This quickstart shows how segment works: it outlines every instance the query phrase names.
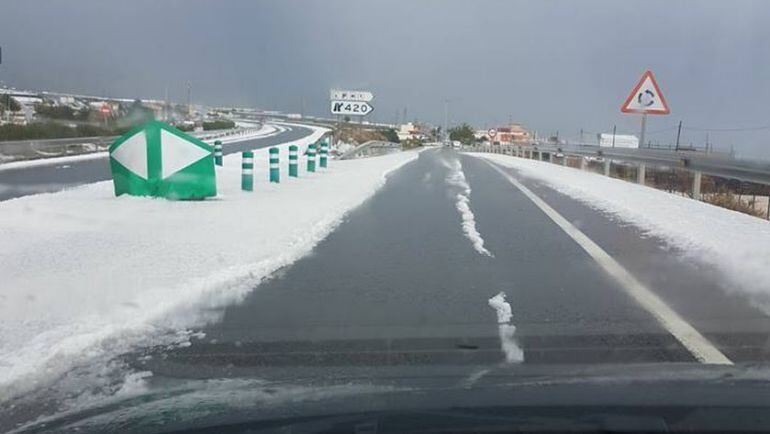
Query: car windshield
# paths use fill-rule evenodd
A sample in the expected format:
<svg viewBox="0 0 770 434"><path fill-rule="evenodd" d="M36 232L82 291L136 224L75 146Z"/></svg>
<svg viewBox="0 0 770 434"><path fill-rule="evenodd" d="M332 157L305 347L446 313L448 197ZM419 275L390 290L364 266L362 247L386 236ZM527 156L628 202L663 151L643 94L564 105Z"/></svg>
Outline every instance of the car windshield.
<svg viewBox="0 0 770 434"><path fill-rule="evenodd" d="M380 432L578 430L770 430L765 387L770 386L770 130L766 102L770 100L770 1L456 0L326 0L0 1L0 432L139 432L272 430Z"/></svg>

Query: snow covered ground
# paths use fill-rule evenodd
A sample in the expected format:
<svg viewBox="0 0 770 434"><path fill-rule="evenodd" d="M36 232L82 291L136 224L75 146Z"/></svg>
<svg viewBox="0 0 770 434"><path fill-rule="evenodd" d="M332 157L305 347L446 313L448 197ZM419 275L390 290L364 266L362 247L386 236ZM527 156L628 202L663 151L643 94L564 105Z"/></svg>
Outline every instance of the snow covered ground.
<svg viewBox="0 0 770 434"><path fill-rule="evenodd" d="M543 162L495 154L470 154L519 171L523 176L537 180L596 209L603 211L622 221L630 223L650 234L660 238L692 258L714 267L733 284L731 289L749 294L760 308L770 314L770 222L754 217L662 191L593 173Z"/></svg>
<svg viewBox="0 0 770 434"><path fill-rule="evenodd" d="M300 179L287 178L288 142L281 147L281 184L268 184L268 149L255 150L255 189L250 193L240 191L241 154L226 155L223 167L217 169L218 197L207 201L187 202L125 196L114 198L111 182L100 182L60 192L29 196L0 203L0 309L0 402L55 381L71 369L145 345L183 344L191 337L188 328L210 321L217 308L237 301L273 271L302 257L343 220L344 214L364 201L385 183L385 175L417 157L417 152L396 153L374 158L329 162L329 168L310 175L304 171L305 158L300 157ZM300 145L301 151L327 131L315 126L313 135L290 143Z"/></svg>

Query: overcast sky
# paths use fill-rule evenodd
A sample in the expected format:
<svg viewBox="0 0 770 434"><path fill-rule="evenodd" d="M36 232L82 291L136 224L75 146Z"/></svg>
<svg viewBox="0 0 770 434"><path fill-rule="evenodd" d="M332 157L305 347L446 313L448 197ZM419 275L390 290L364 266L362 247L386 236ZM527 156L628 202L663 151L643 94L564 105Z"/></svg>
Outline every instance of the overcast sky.
<svg viewBox="0 0 770 434"><path fill-rule="evenodd" d="M130 97L162 98L167 85L171 99L184 101L184 81L192 81L194 103L253 106L299 112L304 98L306 114L327 114L329 87L369 88L376 94L374 120L393 122L408 106L408 118L443 124L444 101L449 99L450 123L468 122L480 127L500 126L510 118L542 133L559 131L561 136L577 138L581 128L589 132L610 131L615 123L620 132L638 134L639 117L620 113L619 106L646 68L653 70L672 110L671 115L649 117L650 139L672 142L679 119L687 127L720 129L770 126L770 1L457 1L441 0L365 1L105 0L69 1L0 0L0 41L3 51L0 80L18 88L41 89ZM770 158L770 128L750 131L710 131L710 141L722 146L734 145L743 154ZM707 132L685 129L682 142L704 144Z"/></svg>

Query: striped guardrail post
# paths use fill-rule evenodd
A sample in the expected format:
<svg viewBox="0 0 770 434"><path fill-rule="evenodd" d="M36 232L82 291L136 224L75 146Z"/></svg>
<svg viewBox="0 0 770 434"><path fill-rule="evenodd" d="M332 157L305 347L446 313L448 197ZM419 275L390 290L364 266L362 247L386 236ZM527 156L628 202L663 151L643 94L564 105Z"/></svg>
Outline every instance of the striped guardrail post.
<svg viewBox="0 0 770 434"><path fill-rule="evenodd" d="M289 145L289 177L298 177L298 147L295 145Z"/></svg>
<svg viewBox="0 0 770 434"><path fill-rule="evenodd" d="M269 150L269 181L273 183L280 183L279 162L279 149L276 147L271 147Z"/></svg>
<svg viewBox="0 0 770 434"><path fill-rule="evenodd" d="M219 139L214 142L214 155L215 165L220 166L224 165L223 164L223 160L222 143Z"/></svg>
<svg viewBox="0 0 770 434"><path fill-rule="evenodd" d="M311 144L308 146L307 155L307 171L310 172L315 172L316 146L315 144Z"/></svg>
<svg viewBox="0 0 770 434"><path fill-rule="evenodd" d="M328 141L325 139L321 142L320 147L320 167L322 168L326 168L328 164Z"/></svg>
<svg viewBox="0 0 770 434"><path fill-rule="evenodd" d="M253 166L254 168L253 160L254 156L253 152L249 151L242 152L242 184L241 186L243 191L253 191Z"/></svg>

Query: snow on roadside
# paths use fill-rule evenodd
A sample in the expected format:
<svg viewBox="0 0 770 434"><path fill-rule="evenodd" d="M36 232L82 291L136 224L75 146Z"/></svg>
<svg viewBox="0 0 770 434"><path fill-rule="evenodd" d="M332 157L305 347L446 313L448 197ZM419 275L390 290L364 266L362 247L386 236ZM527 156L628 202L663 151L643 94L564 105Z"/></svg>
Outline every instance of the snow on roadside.
<svg viewBox="0 0 770 434"><path fill-rule="evenodd" d="M132 197L114 198L111 182L98 182L62 192L30 196L0 203L0 275L4 276L0 292L0 402L51 383L73 367L127 351L138 346L189 340L190 334L184 330L210 320L215 309L237 301L273 271L302 257L340 223L345 213L363 202L385 183L385 175L417 157L417 152L402 152L374 158L330 162L330 168L310 175L301 166L299 179L282 178L282 184L268 184L268 150L255 150L255 188L252 194L240 191L240 154L225 156L223 167L217 169L218 198L194 202ZM328 131L314 126L311 136L292 142L303 148ZM281 145L282 177L287 173L287 144Z"/></svg>
<svg viewBox="0 0 770 434"><path fill-rule="evenodd" d="M479 254L493 257L492 253L484 247L484 240L476 228L475 216L470 207L470 199L471 189L465 177L460 160L454 156L447 160L441 160L444 165L449 169L449 173L446 178L447 183L460 190L455 194L456 208L462 219L462 228L465 235L471 242L474 248Z"/></svg>
<svg viewBox="0 0 770 434"><path fill-rule="evenodd" d="M523 176L543 182L551 187L588 205L634 225L651 235L659 237L688 256L716 268L734 286L730 289L749 294L760 308L770 314L770 239L770 222L754 217L655 189L592 173L543 162L501 155L468 153L520 171Z"/></svg>
<svg viewBox="0 0 770 434"><path fill-rule="evenodd" d="M107 158L109 152L105 151L83 154L46 158L18 161L13 161L0 164L0 171L7 170L63 164L72 162ZM260 129L247 134L225 137L221 139L224 144L259 138L270 137L281 133L287 129L278 125L265 124ZM205 142L212 144L214 140L205 140Z"/></svg>

